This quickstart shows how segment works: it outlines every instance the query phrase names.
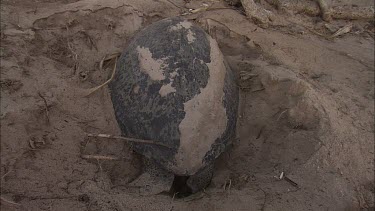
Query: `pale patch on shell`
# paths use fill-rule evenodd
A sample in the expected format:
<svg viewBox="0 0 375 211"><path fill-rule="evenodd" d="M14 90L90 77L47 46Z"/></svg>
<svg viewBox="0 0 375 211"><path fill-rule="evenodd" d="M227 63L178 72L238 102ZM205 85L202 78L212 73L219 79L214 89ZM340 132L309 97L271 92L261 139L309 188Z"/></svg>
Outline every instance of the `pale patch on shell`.
<svg viewBox="0 0 375 211"><path fill-rule="evenodd" d="M172 31L173 30L179 30L183 28L188 29L190 29L192 27L192 23L186 20L185 20L181 22L180 22L174 26L170 27Z"/></svg>
<svg viewBox="0 0 375 211"><path fill-rule="evenodd" d="M175 78L178 74L177 70L178 72L178 70L177 68L174 72L170 73L170 78Z"/></svg>
<svg viewBox="0 0 375 211"><path fill-rule="evenodd" d="M215 40L208 36L211 48L210 52L211 56L211 63L207 63L210 76L206 87L201 89L201 93L195 96L190 100L184 103L185 118L181 122L179 126L180 136L180 146L175 157L176 164L173 170L176 174L184 175L188 174L191 175L195 173L204 165L203 162L204 157L218 138L220 138L225 131L227 126L227 115L223 104L224 92L224 82L226 74L226 69L223 56Z"/></svg>
<svg viewBox="0 0 375 211"><path fill-rule="evenodd" d="M195 38L194 34L189 28L187 36L188 42L189 43L190 43L194 42Z"/></svg>
<svg viewBox="0 0 375 211"><path fill-rule="evenodd" d="M187 36L186 34L187 38L189 44L193 42L194 42L195 38L196 40L194 32L190 29L192 27L192 23L188 21L185 20L185 21L179 23L174 26L170 27L170 30L176 31L174 30L182 30L180 29L184 28L188 30Z"/></svg>
<svg viewBox="0 0 375 211"><path fill-rule="evenodd" d="M159 93L162 97L164 97L168 94L174 92L176 92L176 90L173 86L172 88L172 82L171 82L168 84L164 85L160 88Z"/></svg>
<svg viewBox="0 0 375 211"><path fill-rule="evenodd" d="M140 89L140 87L141 86L137 85L133 88L133 93L138 94Z"/></svg>
<svg viewBox="0 0 375 211"><path fill-rule="evenodd" d="M137 45L138 57L140 65L140 71L150 76L151 79L154 80L160 81L165 79L163 66L164 67L165 66L164 61L163 59L155 59L152 57L152 53L150 52L149 48L145 48L138 46Z"/></svg>
<svg viewBox="0 0 375 211"><path fill-rule="evenodd" d="M174 79L178 74L177 70L175 70L175 71L169 74L170 83L162 86L159 91L159 94L163 97L164 97L168 94L174 92L176 92L176 90L173 86L172 88L172 84L174 80Z"/></svg>

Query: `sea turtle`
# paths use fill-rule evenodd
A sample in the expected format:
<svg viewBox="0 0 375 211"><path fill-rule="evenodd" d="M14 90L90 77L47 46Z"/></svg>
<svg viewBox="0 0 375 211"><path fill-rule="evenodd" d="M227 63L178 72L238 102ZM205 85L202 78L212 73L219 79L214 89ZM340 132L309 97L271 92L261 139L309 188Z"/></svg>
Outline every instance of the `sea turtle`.
<svg viewBox="0 0 375 211"><path fill-rule="evenodd" d="M160 20L145 28L136 34L119 58L115 76L109 86L116 118L123 135L127 137L152 141L155 143L132 143L133 150L142 155L144 159L144 173L130 184L142 186L144 190L150 193L156 193L169 190L174 181L181 184L180 192L195 193L209 185L213 174L213 162L230 144L235 135L238 104L238 89L235 83L235 76L225 61L216 41L209 36L205 31L191 22L179 17Z"/></svg>

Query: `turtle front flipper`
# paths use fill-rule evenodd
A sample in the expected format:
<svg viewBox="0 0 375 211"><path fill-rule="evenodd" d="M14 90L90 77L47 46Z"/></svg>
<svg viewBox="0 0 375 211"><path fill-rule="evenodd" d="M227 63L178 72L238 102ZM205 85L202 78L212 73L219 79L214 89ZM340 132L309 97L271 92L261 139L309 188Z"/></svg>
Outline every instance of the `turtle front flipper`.
<svg viewBox="0 0 375 211"><path fill-rule="evenodd" d="M210 183L213 175L214 165L212 164L210 164L195 174L189 177L186 183L187 185L190 189L193 194L198 192L202 190L207 187Z"/></svg>
<svg viewBox="0 0 375 211"><path fill-rule="evenodd" d="M165 170L165 169L161 168L157 163L150 159L144 158L143 161L144 161L144 165L143 172L139 177L129 184L129 187L136 187L140 188L139 191L141 195L153 195L169 191L173 183L174 178L174 174Z"/></svg>

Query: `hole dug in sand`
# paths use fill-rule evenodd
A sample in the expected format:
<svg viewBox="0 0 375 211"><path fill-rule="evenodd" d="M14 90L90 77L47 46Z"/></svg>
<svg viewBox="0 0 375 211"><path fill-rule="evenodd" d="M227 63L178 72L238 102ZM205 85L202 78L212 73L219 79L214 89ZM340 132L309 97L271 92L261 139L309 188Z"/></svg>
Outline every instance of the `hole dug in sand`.
<svg viewBox="0 0 375 211"><path fill-rule="evenodd" d="M239 141L234 143L233 149L228 152L229 156L224 155L219 162L225 163L226 167L218 167L217 173L213 181L213 187L221 186L230 178L233 183L232 188L242 189L247 182L249 175L259 174L264 175L277 170L291 172L298 166L307 162L322 145L320 140L329 126L328 122L325 117L323 108L319 103L319 99L310 85L297 77L295 73L281 66L270 65L264 61L256 60L236 60L236 57L230 56L228 60L234 71L238 73L243 70L249 71L256 76L246 81L239 81L239 86L242 87L241 83L246 83L246 89L241 89L240 96L240 103L238 124L237 129ZM252 63L251 68L246 70L244 63L247 64ZM245 183L243 180L245 175L247 175ZM227 174L224 178L222 174Z"/></svg>

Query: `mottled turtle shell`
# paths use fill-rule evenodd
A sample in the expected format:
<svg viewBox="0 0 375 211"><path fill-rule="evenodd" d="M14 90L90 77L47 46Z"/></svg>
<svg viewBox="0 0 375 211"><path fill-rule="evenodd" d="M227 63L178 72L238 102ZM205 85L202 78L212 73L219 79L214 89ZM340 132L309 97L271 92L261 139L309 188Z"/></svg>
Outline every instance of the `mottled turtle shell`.
<svg viewBox="0 0 375 211"><path fill-rule="evenodd" d="M172 18L159 21L147 27L135 35L118 60L116 74L110 85L111 95L116 118L123 135L127 137L150 140L166 145L167 147L152 144L134 143L132 148L137 152L154 160L166 169L177 175L192 175L215 160L226 148L235 134L238 104L238 89L235 83L234 76L229 67L226 63L216 41L207 34L202 29L190 22L181 18Z"/></svg>

